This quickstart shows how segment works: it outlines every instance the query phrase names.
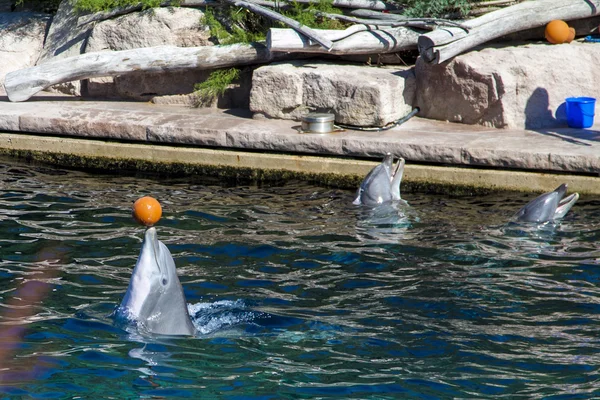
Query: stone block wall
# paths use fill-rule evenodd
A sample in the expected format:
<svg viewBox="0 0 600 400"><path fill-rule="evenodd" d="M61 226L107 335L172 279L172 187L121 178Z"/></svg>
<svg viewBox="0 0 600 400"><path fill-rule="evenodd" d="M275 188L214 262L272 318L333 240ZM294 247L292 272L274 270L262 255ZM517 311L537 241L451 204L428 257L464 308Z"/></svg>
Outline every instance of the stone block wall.
<svg viewBox="0 0 600 400"><path fill-rule="evenodd" d="M564 106L565 98L578 96L595 97L600 96L600 44L573 42L569 44L551 45L546 43L528 44L517 46L490 47L460 55L449 61L438 65L427 64L420 58L416 64L417 90L417 104L421 110L419 115L426 118L512 129L532 129L567 126Z"/></svg>

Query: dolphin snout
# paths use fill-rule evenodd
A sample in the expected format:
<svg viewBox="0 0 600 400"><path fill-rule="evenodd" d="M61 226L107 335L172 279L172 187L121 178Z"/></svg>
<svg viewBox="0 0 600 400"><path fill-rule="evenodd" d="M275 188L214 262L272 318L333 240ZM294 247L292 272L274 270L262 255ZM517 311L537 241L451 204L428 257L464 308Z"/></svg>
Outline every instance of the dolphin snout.
<svg viewBox="0 0 600 400"><path fill-rule="evenodd" d="M566 193L568 188L568 184L567 183L563 183L556 189L554 190L559 194L559 198L563 198L564 197Z"/></svg>
<svg viewBox="0 0 600 400"><path fill-rule="evenodd" d="M147 241L152 243L155 244L158 242L158 238L157 231L155 227L148 227L145 232L145 236L144 241L148 240Z"/></svg>
<svg viewBox="0 0 600 400"><path fill-rule="evenodd" d="M162 273L160 260L158 252L159 252L159 244L157 231L155 227L147 228L145 233L143 247L149 246L151 253L155 260L159 270Z"/></svg>

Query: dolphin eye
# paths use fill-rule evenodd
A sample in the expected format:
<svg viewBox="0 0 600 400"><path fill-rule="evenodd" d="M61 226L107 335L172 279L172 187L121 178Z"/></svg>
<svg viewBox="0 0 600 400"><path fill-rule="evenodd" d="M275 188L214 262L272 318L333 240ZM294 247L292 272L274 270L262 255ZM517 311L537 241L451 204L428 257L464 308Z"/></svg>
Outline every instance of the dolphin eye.
<svg viewBox="0 0 600 400"><path fill-rule="evenodd" d="M167 285L168 282L166 278L163 278L162 281L162 285Z"/></svg>

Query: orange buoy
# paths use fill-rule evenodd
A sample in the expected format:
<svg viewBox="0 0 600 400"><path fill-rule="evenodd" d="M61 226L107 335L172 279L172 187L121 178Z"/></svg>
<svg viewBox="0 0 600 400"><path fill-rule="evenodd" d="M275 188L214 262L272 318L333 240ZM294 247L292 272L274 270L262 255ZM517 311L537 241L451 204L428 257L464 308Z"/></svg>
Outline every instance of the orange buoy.
<svg viewBox="0 0 600 400"><path fill-rule="evenodd" d="M567 42L571 32L567 23L561 20L554 20L549 22L546 26L545 31L545 37L550 43L557 44L561 44Z"/></svg>
<svg viewBox="0 0 600 400"><path fill-rule="evenodd" d="M575 39L576 33L575 29L573 27L569 27L569 36L566 42L566 43L570 43L571 42Z"/></svg>
<svg viewBox="0 0 600 400"><path fill-rule="evenodd" d="M144 196L135 201L132 212L134 219L143 225L148 226L152 226L157 223L160 219L162 215L162 208L159 202L155 199L149 196Z"/></svg>

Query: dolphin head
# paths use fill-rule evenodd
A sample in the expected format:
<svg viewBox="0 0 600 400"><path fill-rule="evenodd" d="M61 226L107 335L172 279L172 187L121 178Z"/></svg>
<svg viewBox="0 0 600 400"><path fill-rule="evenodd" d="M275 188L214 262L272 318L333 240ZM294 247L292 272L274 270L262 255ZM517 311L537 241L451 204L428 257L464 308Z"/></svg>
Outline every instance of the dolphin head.
<svg viewBox="0 0 600 400"><path fill-rule="evenodd" d="M403 176L405 160L400 157L394 169L393 162L394 158L392 154L387 153L382 162L371 170L364 179L358 190L353 204L358 205L362 204L372 206L392 201L396 201L401 199L400 194L400 184Z"/></svg>
<svg viewBox="0 0 600 400"><path fill-rule="evenodd" d="M579 198L578 192L565 197L567 189L567 184L562 184L553 191L542 195L536 198L527 204L515 214L515 219L519 221L541 223L560 219L565 216Z"/></svg>
<svg viewBox="0 0 600 400"><path fill-rule="evenodd" d="M152 227L146 230L141 250L132 274L127 291L117 312L123 314L127 319L136 321L140 330L153 334L176 335L193 335L195 331L187 309L187 304L181 284L177 275L175 264L171 254L167 247L158 239L156 229Z"/></svg>

